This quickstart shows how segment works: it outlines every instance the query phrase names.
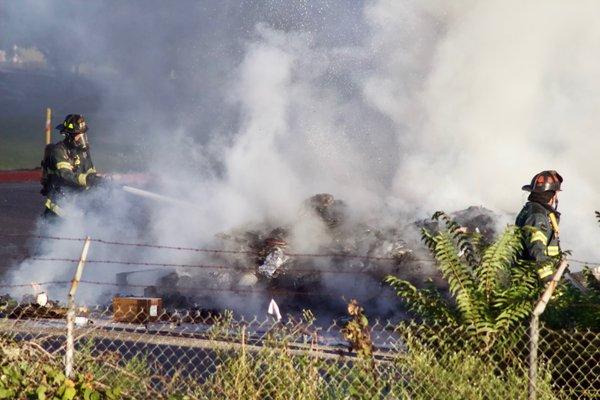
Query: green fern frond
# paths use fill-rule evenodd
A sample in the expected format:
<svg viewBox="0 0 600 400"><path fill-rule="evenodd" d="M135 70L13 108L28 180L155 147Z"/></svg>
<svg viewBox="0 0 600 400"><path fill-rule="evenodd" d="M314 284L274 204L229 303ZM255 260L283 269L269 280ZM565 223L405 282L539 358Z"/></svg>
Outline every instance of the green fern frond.
<svg viewBox="0 0 600 400"><path fill-rule="evenodd" d="M475 290L475 284L470 267L462 263L458 255L456 247L449 232L445 231L438 234L435 239L436 245L434 254L438 262L438 267L449 286L450 293L455 297L457 306L468 324L476 325L478 323L480 314L473 302L473 294Z"/></svg>
<svg viewBox="0 0 600 400"><path fill-rule="evenodd" d="M455 245L449 232L442 232L436 236L436 244L434 254L439 263L439 267L443 275L450 283L450 291L454 294L459 292L473 289L475 283L469 267L464 265L460 259Z"/></svg>
<svg viewBox="0 0 600 400"><path fill-rule="evenodd" d="M519 324L530 315L533 309L533 304L531 301L523 300L518 302L514 302L504 307L496 319L496 328L499 333L504 333L509 331L514 326Z"/></svg>
<svg viewBox="0 0 600 400"><path fill-rule="evenodd" d="M457 314L452 308L434 288L426 289L418 289L409 282L393 276L388 276L385 280L396 292L397 294L408 307L410 311L427 321L434 323L449 324L457 324Z"/></svg>
<svg viewBox="0 0 600 400"><path fill-rule="evenodd" d="M519 259L520 260L516 260L511 270L510 279L510 287L517 287L522 285L526 285L527 287L532 288L539 286L539 280L537 275L535 271L536 269L535 262L523 260Z"/></svg>
<svg viewBox="0 0 600 400"><path fill-rule="evenodd" d="M454 304L448 304L438 293L416 288L408 282L389 276L387 281L407 304L412 312L424 317L439 321L446 319L461 328L471 343L480 351L489 351L492 347L502 343L514 343L513 337L524 319L528 317L541 289L535 266L530 262L523 261L518 257L522 250L522 230L511 225L493 244L487 245L477 235L470 235L446 214L440 211L434 214L433 219L442 225L441 230L435 234L423 228L422 233L423 240L435 258L437 267L448 284L449 293L454 299Z"/></svg>
<svg viewBox="0 0 600 400"><path fill-rule="evenodd" d="M448 215L442 211L438 211L432 216L432 220L439 222L441 220L445 225L445 230L451 233L452 237L455 242L460 254L462 255L471 267L475 267L479 261L474 246L471 241L471 236L467 234L463 227L457 223Z"/></svg>
<svg viewBox="0 0 600 400"><path fill-rule="evenodd" d="M421 230L421 238L424 243L432 253L436 250L435 249L436 243L435 238L427 229L423 228Z"/></svg>
<svg viewBox="0 0 600 400"><path fill-rule="evenodd" d="M521 234L519 228L514 226L506 229L500 238L487 249L484 253L480 267L474 270L479 284L479 287L485 294L487 301L492 299L494 290L499 286L500 272L509 272L522 248Z"/></svg>

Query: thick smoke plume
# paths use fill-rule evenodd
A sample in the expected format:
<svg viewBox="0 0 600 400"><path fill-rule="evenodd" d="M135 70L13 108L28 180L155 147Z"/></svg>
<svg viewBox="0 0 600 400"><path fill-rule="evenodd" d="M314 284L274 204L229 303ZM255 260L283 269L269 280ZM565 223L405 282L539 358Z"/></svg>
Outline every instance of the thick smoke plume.
<svg viewBox="0 0 600 400"><path fill-rule="evenodd" d="M143 2L118 5L44 1L0 2L2 47L10 40L39 48L55 71L67 71L74 65L90 64L100 71L89 75L99 86L100 106L93 112L111 140L125 143L136 152L122 155L139 161L154 178L151 188L195 205L187 209L147 203L149 217L138 216L133 199L113 191L107 202L112 210L86 222L65 223L58 234L126 238L197 247L214 242L214 234L253 224L289 225L298 221L298 205L313 193L328 192L347 202L354 218L388 226L421 218L440 208L449 211L480 204L504 214L503 222L512 220L526 198L519 188L541 169L557 169L565 178L560 208L563 212L562 247L574 250L578 258L600 258L594 242L599 234L592 215L599 199L594 189L600 182L595 172L600 84L596 55L600 42L596 20L600 7L595 1L581 1L574 7L563 2L470 1L452 2L379 0L351 3L325 0L314 2L252 1L240 2ZM316 247L317 229L302 227L293 233L296 246L308 252ZM121 257L189 262L193 255L142 252L124 253ZM67 272L32 261L28 267L49 279ZM60 257L75 250L53 246L42 253ZM116 270L89 271L90 277L113 276ZM113 250L93 249L98 252L115 257ZM102 116L110 116L111 124L101 123ZM108 173L109 163L97 166Z"/></svg>

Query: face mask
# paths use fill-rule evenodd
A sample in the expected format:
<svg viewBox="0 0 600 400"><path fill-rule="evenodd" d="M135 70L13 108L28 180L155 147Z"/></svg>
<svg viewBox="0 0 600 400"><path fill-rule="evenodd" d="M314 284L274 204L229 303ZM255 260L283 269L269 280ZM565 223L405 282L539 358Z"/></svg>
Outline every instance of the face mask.
<svg viewBox="0 0 600 400"><path fill-rule="evenodd" d="M88 139L86 133L82 133L77 135L73 135L70 140L73 147L78 148L83 150L87 150L89 145Z"/></svg>

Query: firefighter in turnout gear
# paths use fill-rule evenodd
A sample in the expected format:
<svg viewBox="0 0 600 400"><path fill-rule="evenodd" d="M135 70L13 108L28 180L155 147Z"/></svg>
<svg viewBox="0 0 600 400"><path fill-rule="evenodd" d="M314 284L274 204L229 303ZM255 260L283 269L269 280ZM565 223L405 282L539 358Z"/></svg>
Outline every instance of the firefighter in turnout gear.
<svg viewBox="0 0 600 400"><path fill-rule="evenodd" d="M83 116L76 114L68 114L63 122L56 127L65 137L61 142L46 145L42 167L42 195L46 196L44 216L63 216L65 211L59 206L63 198L88 189L101 183L102 179L96 172L90 156L87 135L87 125Z"/></svg>
<svg viewBox="0 0 600 400"><path fill-rule="evenodd" d="M523 255L525 259L535 261L537 265L537 272L540 279L545 283L550 281L554 275L557 262L561 254L559 239L559 226L560 214L557 210L558 202L558 193L561 189L562 177L554 170L540 172L533 177L531 184L523 186L523 190L530 192L528 200L516 218L516 225L523 229L524 250Z"/></svg>

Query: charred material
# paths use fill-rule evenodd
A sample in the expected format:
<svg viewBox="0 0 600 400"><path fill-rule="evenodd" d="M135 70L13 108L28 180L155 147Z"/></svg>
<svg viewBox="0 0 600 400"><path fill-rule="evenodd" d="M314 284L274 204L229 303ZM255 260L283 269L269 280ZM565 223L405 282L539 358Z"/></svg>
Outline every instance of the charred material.
<svg viewBox="0 0 600 400"><path fill-rule="evenodd" d="M450 217L463 228L466 233L480 236L485 243L492 243L497 233L497 222L500 218L498 214L482 206L471 206L466 209L457 211L450 214ZM440 222L427 220L422 220L415 223L418 227L427 229L432 232L438 232L441 228Z"/></svg>
<svg viewBox="0 0 600 400"><path fill-rule="evenodd" d="M231 304L245 303L257 293L266 299L275 298L284 312L297 311L307 308L315 309L321 313L331 311L338 315L344 312L347 302L344 297L351 294L370 309L379 309L382 316L397 312L398 304L392 291L381 282L389 274L413 281L418 286L428 281L443 289L445 284L433 266L434 260L420 241L419 227L434 231L441 229L437 222L428 221L400 224L385 220L383 225L353 218L347 205L330 194L320 193L305 200L301 205L298 220L286 226L275 226L265 223L245 226L217 235L211 247L224 250L205 258L200 262L227 268L182 269L162 277L155 286L147 289L144 295L162 297L166 307L185 308L197 303L210 308L220 303L211 301L217 296L228 301L235 298L241 299L237 303L232 300ZM479 235L485 240L492 241L498 216L483 207L470 207L451 215L468 232ZM309 249L297 239L298 226L307 222L318 227L318 240Z"/></svg>
<svg viewBox="0 0 600 400"><path fill-rule="evenodd" d="M0 312L3 317L11 319L62 319L66 318L67 308L60 306L56 301L51 301L39 302L39 296L25 296L22 302L18 302L8 295L4 295L0 297Z"/></svg>

